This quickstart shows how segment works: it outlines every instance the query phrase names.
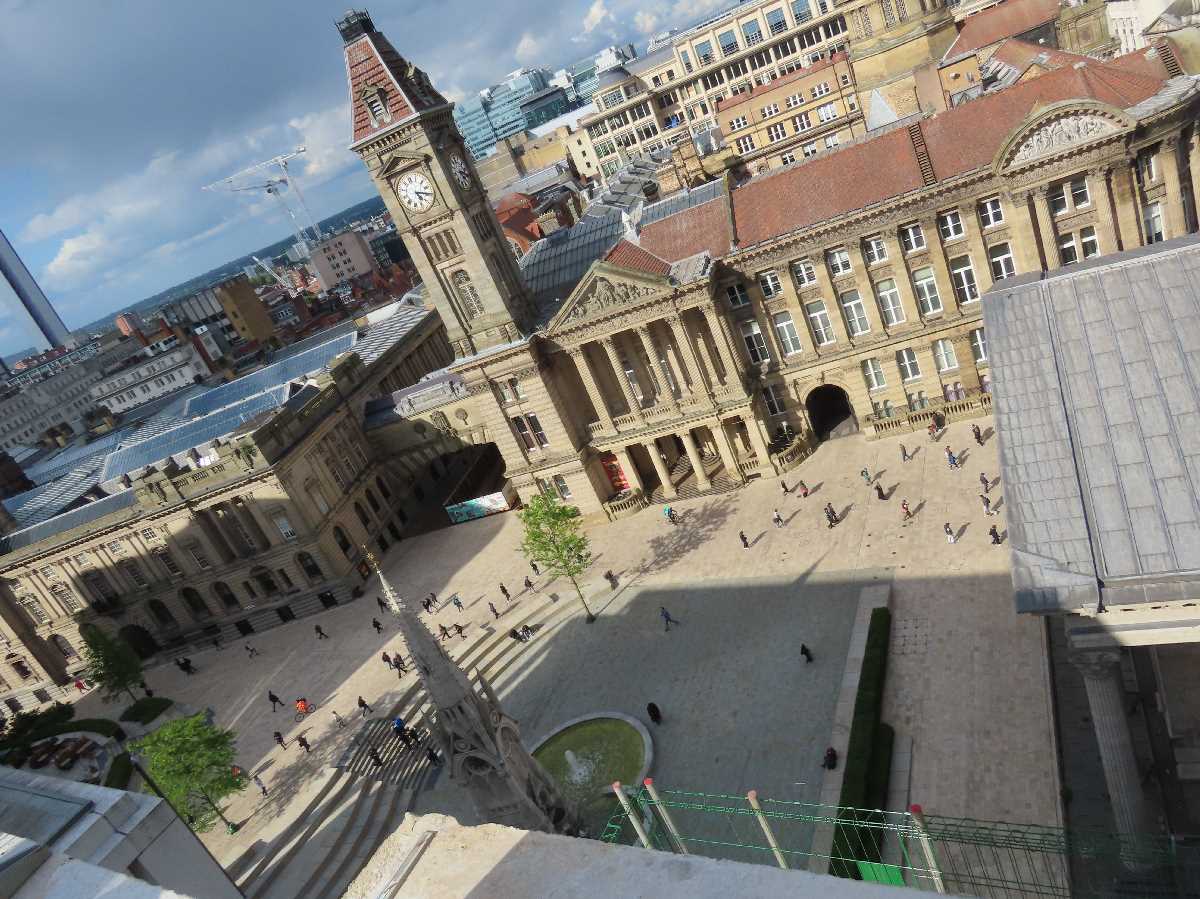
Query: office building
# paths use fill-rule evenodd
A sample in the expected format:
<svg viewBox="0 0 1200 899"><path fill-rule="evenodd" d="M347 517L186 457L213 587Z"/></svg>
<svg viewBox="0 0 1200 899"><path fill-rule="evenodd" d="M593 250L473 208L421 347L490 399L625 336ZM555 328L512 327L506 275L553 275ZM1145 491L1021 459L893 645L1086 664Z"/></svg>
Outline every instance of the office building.
<svg viewBox="0 0 1200 899"><path fill-rule="evenodd" d="M520 110L524 123L524 131L539 127L564 114L570 109L571 105L566 92L563 88L550 86L533 94L521 103Z"/></svg>
<svg viewBox="0 0 1200 899"><path fill-rule="evenodd" d="M243 275L238 275L198 292L198 296L204 297L209 308L215 301L232 327L240 341L257 341L263 344L274 336L274 327L268 312L248 278Z"/></svg>
<svg viewBox="0 0 1200 899"><path fill-rule="evenodd" d="M317 280L322 290L330 290L338 285L378 270L375 256L367 238L357 231L347 231L322 241L314 247L310 261L316 272Z"/></svg>
<svg viewBox="0 0 1200 899"><path fill-rule="evenodd" d="M520 69L510 74L502 81L457 104L454 111L454 119L473 157L479 159L486 155L498 140L525 130L527 126L520 105L548 86L548 72L540 69Z"/></svg>

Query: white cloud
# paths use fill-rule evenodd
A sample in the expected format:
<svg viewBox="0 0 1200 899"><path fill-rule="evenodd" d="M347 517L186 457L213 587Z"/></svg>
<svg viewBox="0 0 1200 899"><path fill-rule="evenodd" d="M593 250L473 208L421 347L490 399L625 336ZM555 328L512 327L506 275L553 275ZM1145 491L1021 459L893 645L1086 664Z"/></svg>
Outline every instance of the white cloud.
<svg viewBox="0 0 1200 899"><path fill-rule="evenodd" d="M604 0L594 0L584 18L582 23L584 32L590 34L607 19L610 18L610 14L605 4Z"/></svg>
<svg viewBox="0 0 1200 899"><path fill-rule="evenodd" d="M287 124L296 134L299 144L307 148L304 157L302 188L324 182L351 167L361 164L358 158L348 147L351 131L349 111L345 104L340 104L322 111L291 119Z"/></svg>
<svg viewBox="0 0 1200 899"><path fill-rule="evenodd" d="M634 24L636 28L641 34L648 35L654 32L658 25L658 15L641 9L634 17Z"/></svg>
<svg viewBox="0 0 1200 899"><path fill-rule="evenodd" d="M517 61L526 65L539 62L543 49L542 42L526 31L521 37L516 47L514 54Z"/></svg>

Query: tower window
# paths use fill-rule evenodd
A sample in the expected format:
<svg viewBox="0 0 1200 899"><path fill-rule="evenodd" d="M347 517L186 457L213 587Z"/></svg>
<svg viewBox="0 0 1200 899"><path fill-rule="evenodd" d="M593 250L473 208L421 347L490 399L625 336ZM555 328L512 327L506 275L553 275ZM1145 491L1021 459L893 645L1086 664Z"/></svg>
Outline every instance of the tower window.
<svg viewBox="0 0 1200 899"><path fill-rule="evenodd" d="M377 125L391 121L391 114L387 104L385 91L381 88L375 86L364 93L363 97L373 124Z"/></svg>
<svg viewBox="0 0 1200 899"><path fill-rule="evenodd" d="M451 280L465 313L470 317L474 317L483 313L483 305L476 290L473 285L469 276L464 270L459 270L453 273Z"/></svg>

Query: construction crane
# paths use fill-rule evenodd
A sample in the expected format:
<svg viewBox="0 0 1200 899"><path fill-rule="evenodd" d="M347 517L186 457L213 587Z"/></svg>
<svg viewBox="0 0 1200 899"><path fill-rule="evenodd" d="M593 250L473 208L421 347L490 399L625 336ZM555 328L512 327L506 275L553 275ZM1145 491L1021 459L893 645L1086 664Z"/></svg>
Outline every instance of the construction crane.
<svg viewBox="0 0 1200 899"><path fill-rule="evenodd" d="M306 229L311 230L311 240L318 243L322 238L322 233L312 217L295 178L290 174L288 166L290 161L306 152L306 147L300 146L290 153L280 154L268 160L255 164L206 186L203 190L238 192L265 190L279 201L292 221L298 242L306 254L310 253L309 242L310 238L306 236ZM283 197L284 188L289 189L295 197L306 224L301 223L292 207ZM247 184L245 180L273 168L279 169L279 177L268 177L265 182Z"/></svg>
<svg viewBox="0 0 1200 899"><path fill-rule="evenodd" d="M256 256L252 255L250 256L259 267L294 299L301 295L300 291L295 288L292 284L284 280L272 267Z"/></svg>

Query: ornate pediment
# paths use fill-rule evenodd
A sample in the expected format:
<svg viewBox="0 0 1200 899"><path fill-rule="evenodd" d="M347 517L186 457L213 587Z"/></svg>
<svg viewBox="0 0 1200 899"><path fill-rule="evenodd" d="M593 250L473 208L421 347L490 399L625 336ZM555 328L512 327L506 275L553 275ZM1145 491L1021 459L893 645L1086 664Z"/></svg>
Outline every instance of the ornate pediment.
<svg viewBox="0 0 1200 899"><path fill-rule="evenodd" d="M586 320L606 317L627 307L631 309L656 296L669 295L673 288L668 279L646 276L644 280L636 276L626 277L612 267L600 263L577 286L547 327L548 333L572 329Z"/></svg>
<svg viewBox="0 0 1200 899"><path fill-rule="evenodd" d="M1041 159L1058 155L1077 147L1092 143L1122 132L1126 125L1123 114L1118 111L1104 108L1086 109L1053 106L1039 112L1037 119L1016 132L1000 152L999 168L1022 166Z"/></svg>
<svg viewBox="0 0 1200 899"><path fill-rule="evenodd" d="M651 296L659 292L654 288L632 284L627 282L613 281L603 277L597 277L592 283L589 291L575 302L569 312L566 321L575 321L590 317L611 307L628 304L642 298Z"/></svg>
<svg viewBox="0 0 1200 899"><path fill-rule="evenodd" d="M394 150L386 155L381 162L378 176L387 179L396 175L417 165L425 163L428 159L428 154Z"/></svg>

